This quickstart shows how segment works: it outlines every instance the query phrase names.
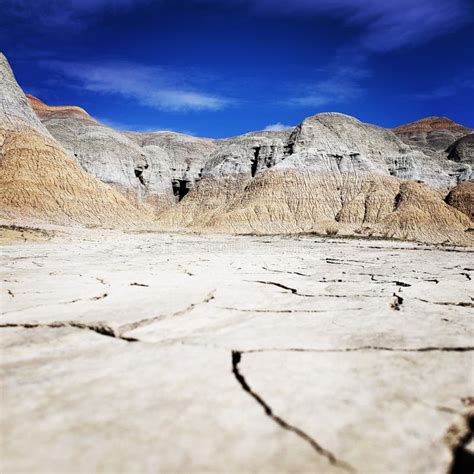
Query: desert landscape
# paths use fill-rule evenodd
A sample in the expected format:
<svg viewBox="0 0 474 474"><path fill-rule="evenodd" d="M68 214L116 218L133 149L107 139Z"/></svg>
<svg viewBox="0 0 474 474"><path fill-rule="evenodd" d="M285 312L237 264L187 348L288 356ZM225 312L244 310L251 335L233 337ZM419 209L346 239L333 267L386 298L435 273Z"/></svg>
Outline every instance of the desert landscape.
<svg viewBox="0 0 474 474"><path fill-rule="evenodd" d="M434 247L410 243L306 237L214 236L85 230L73 235L57 231L52 239L11 243L2 250L2 396L3 472L393 472L466 472L473 455L468 441L472 431L472 367L473 345L472 250Z"/></svg>
<svg viewBox="0 0 474 474"><path fill-rule="evenodd" d="M0 360L0 469L2 473L282 473L465 474L474 472L474 284L474 130L445 117L432 116L391 128L366 123L348 114L324 111L307 117L295 126L277 126L227 138L206 138L173 131L126 131L100 120L78 105L51 105L20 87L6 56L0 52L0 247L1 251Z"/></svg>

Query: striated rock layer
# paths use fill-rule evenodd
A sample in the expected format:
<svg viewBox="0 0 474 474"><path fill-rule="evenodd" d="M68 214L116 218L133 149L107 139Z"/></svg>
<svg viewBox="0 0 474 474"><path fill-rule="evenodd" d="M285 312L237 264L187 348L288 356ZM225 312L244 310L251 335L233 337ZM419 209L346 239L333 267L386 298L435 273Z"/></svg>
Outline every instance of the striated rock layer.
<svg viewBox="0 0 474 474"><path fill-rule="evenodd" d="M48 130L64 147L74 158L84 170L108 184L113 186L125 195L138 203L143 202L152 204L157 211L162 207L169 205L172 200L172 190L168 162L168 157L165 151L158 147L151 146L142 148L123 134L101 124L90 116L81 108L68 106L52 108L33 96L29 96L30 103Z"/></svg>
<svg viewBox="0 0 474 474"><path fill-rule="evenodd" d="M257 172L271 167L307 170L323 173L368 173L421 181L433 187L446 190L456 185L459 181L467 179L471 176L474 157L467 158L462 165L454 162L436 153L429 155L420 149L410 147L389 130L363 123L352 117L337 113L322 113L305 120L288 135L283 133L271 136L254 134L223 141L218 150L210 156L203 171L203 176L219 177L234 174L244 174L254 176Z"/></svg>
<svg viewBox="0 0 474 474"><path fill-rule="evenodd" d="M200 231L230 233L299 233L312 232L324 234L354 235L406 239L438 243L444 242L474 244L473 238L468 231L472 223L466 215L445 203L439 193L420 183L403 181L395 178L368 174L332 173L275 169L259 174L254 178L242 175L220 179L210 178L202 180L180 205L161 214L160 219L163 225L175 228L185 227Z"/></svg>
<svg viewBox="0 0 474 474"><path fill-rule="evenodd" d="M6 60L2 55L1 72L1 144L2 216L11 219L29 217L56 222L93 223L97 225L121 225L134 222L144 226L212 232L253 233L281 233L312 232L332 234L389 237L430 242L472 243L472 200L463 188L446 196L448 191L471 177L474 158L469 135L455 141L449 154L407 144L392 131L364 123L352 117L336 113L324 113L308 118L295 128L278 132L262 131L222 140L198 138L171 132L140 133L118 132L102 125L81 108L70 106L49 106L32 96L27 99L15 81ZM421 130L444 127L445 119L416 125ZM463 127L450 122L449 127L458 135Z"/></svg>
<svg viewBox="0 0 474 474"><path fill-rule="evenodd" d="M446 198L446 202L451 206L457 209L467 215L472 220L474 220L474 182L469 181L461 183L450 191Z"/></svg>
<svg viewBox="0 0 474 474"><path fill-rule="evenodd" d="M413 145L430 150L444 151L449 146L456 140L472 132L470 129L458 124L446 117L428 117L396 128L392 131L409 145Z"/></svg>
<svg viewBox="0 0 474 474"><path fill-rule="evenodd" d="M93 225L134 225L138 222L145 222L150 219L145 209L138 209L119 193L84 171L54 139L35 114L22 91L17 84L5 57L0 54L0 102L2 106L0 110L0 216L9 220L20 219L36 219L65 224L77 223Z"/></svg>

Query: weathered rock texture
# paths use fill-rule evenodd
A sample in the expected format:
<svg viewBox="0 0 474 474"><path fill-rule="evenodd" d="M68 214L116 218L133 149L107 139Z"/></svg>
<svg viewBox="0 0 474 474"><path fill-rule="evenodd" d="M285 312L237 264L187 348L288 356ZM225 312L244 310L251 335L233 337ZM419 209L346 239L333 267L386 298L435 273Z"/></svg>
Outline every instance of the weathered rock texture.
<svg viewBox="0 0 474 474"><path fill-rule="evenodd" d="M470 136L454 141L467 129L444 119L420 121L395 131L403 138L409 133L428 134L445 130L451 141L450 151L440 151L428 146L409 145L390 130L363 123L352 117L335 113L323 113L307 119L295 128L277 132L257 132L222 140L203 139L170 132L141 133L117 132L99 123L79 107L47 105L30 95L29 100L38 116L33 113L4 60L4 75L13 86L2 88L3 122L28 123L37 133L28 133L16 141L5 142L4 152L12 156L31 135L31 147L41 137L48 140L41 163L55 169L52 174L48 168L36 175L37 194L51 188L54 182L74 183L88 189L87 195L96 192L87 183L98 185L98 180L88 180L92 175L119 190L126 199L114 192L112 207L120 207L124 216L134 212L137 221L148 221L151 208L156 216L155 222L166 228L245 233L312 232L386 236L434 242L470 243L473 238L469 231L472 212L469 200L464 200L460 212L449 205L453 200L442 199L454 186L471 178L473 159ZM31 201L28 197L31 187L16 181L29 175L28 167L18 160L9 169L11 191L4 191L4 198L17 210L25 207L32 216L42 204L48 212L38 212L38 217L50 217L56 213L80 221L80 201L59 199L54 193L47 194L50 201ZM88 203L83 210L88 219L101 208L106 212L108 198L102 193L94 205ZM74 166L74 178L68 178L70 166L59 166L55 153L75 160L87 174ZM115 212L109 211L108 221L113 221ZM60 172L60 180L53 177Z"/></svg>
<svg viewBox="0 0 474 474"><path fill-rule="evenodd" d="M451 145L447 149L448 154L448 158L453 161L460 163L464 163L468 164L473 165L474 157L474 134L469 134L457 140Z"/></svg>
<svg viewBox="0 0 474 474"><path fill-rule="evenodd" d="M446 202L451 206L459 210L464 213L472 219L470 220L474 220L474 182L469 181L461 183L454 188L450 191L446 198Z"/></svg>
<svg viewBox="0 0 474 474"><path fill-rule="evenodd" d="M456 140L472 132L472 130L454 122L446 117L428 117L412 123L395 128L393 132L409 145L414 145L420 148L437 151L444 151Z"/></svg>
<svg viewBox="0 0 474 474"><path fill-rule="evenodd" d="M456 185L460 179L465 179L469 175L474 156L467 160L464 168L442 156L435 154L427 155L422 150L410 147L389 130L363 123L353 117L336 113L322 113L305 120L288 135L283 133L274 136L254 134L223 141L218 149L207 162L202 175L215 177L242 174L254 176L258 171L272 167L314 171L321 173L366 173L398 177L407 180L419 180L435 188L446 189Z"/></svg>
<svg viewBox="0 0 474 474"><path fill-rule="evenodd" d="M48 106L35 97L29 96L30 103L48 130L76 160L84 170L108 184L112 185L128 197L138 202L147 202L153 204L156 211L170 204L172 197L172 191L167 154L160 147L150 147L142 148L123 134L101 124L88 115L83 109L75 107L52 107Z"/></svg>
<svg viewBox="0 0 474 474"><path fill-rule="evenodd" d="M394 178L368 174L353 175L349 173L319 173L275 169L259 174L255 177L241 176L221 178L207 178L201 181L180 205L161 214L160 220L166 227L177 228L187 227L198 231L232 233L312 233L389 237L438 243L453 242L468 244L474 243L471 233L467 232L472 223L468 217L445 203L439 193L422 184L404 181Z"/></svg>
<svg viewBox="0 0 474 474"><path fill-rule="evenodd" d="M171 185L174 195L178 201L183 198L201 177L204 165L210 155L217 147L215 140L198 138L183 134L171 132L137 133L128 132L122 133L143 148L143 150L152 153L156 153L156 158L162 165L167 167L168 175L167 174L168 185Z"/></svg>
<svg viewBox="0 0 474 474"><path fill-rule="evenodd" d="M138 209L120 194L83 170L54 139L35 114L22 91L17 84L5 57L0 54L0 203L0 216L8 219L29 218L46 220L59 223L75 223L101 225L136 225ZM142 212L144 216L142 223L146 221L146 212Z"/></svg>

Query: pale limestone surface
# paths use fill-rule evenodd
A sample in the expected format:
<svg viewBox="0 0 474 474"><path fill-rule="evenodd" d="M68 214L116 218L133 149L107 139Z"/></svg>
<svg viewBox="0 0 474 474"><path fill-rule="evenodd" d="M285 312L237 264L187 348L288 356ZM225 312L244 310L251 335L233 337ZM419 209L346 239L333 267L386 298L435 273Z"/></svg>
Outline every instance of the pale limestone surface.
<svg viewBox="0 0 474 474"><path fill-rule="evenodd" d="M130 472L174 473L229 472L284 473L288 472L435 473L450 472L456 445L461 448L474 393L472 306L473 250L440 248L398 242L331 239L312 237L245 237L125 233L63 229L49 242L16 243L2 247L1 304L1 472L55 473Z"/></svg>

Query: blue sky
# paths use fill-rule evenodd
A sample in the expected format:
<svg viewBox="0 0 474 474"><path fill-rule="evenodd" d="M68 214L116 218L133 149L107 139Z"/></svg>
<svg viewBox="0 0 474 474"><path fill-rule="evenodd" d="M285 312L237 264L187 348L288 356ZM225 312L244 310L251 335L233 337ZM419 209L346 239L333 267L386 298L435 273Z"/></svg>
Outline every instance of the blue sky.
<svg viewBox="0 0 474 474"><path fill-rule="evenodd" d="M364 121L390 127L431 115L446 116L474 128L474 0L125 0L0 0L0 49L8 56L21 87L51 104L80 105L101 121L117 128L133 130L176 130L209 137L225 137L260 129L295 125L308 116L325 111L336 111L353 115Z"/></svg>

